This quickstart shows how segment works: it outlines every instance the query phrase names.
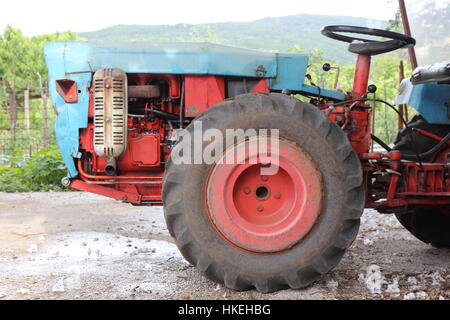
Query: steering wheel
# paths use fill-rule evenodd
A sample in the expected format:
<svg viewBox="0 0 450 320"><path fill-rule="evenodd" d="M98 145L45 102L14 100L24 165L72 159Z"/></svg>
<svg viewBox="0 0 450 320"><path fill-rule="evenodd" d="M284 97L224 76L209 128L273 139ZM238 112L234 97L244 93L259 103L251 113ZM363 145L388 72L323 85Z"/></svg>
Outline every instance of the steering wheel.
<svg viewBox="0 0 450 320"><path fill-rule="evenodd" d="M402 48L412 48L416 43L415 39L406 35L394 32L384 30L360 27L340 25L335 25L333 26L326 26L322 28L321 33L327 37L337 40L350 43L348 50L353 53L371 56L389 52ZM354 37L338 34L339 33L353 33L363 35L377 36L389 39L384 41L379 41Z"/></svg>

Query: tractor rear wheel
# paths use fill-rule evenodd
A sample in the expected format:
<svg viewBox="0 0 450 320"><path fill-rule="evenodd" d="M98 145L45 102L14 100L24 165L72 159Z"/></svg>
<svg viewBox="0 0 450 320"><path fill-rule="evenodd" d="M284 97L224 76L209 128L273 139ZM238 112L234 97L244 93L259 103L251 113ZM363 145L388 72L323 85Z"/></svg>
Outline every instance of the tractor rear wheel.
<svg viewBox="0 0 450 320"><path fill-rule="evenodd" d="M413 235L418 239L437 248L450 248L450 207L444 207L440 208L417 208L409 212L398 214L397 212L396 216L400 223Z"/></svg>
<svg viewBox="0 0 450 320"><path fill-rule="evenodd" d="M398 221L413 235L420 240L435 247L439 247L450 248L450 207L423 208L416 208L407 212L396 214ZM416 131L408 133L406 128L398 133L395 143L394 149L406 154L424 153L434 147L438 143L433 139L422 135ZM428 123L422 116L417 115L410 121L409 126L416 129L421 129L441 137L446 136L450 131L450 126L446 125L437 125ZM432 161L433 155L423 161ZM413 140L411 144L411 136Z"/></svg>
<svg viewBox="0 0 450 320"><path fill-rule="evenodd" d="M343 131L335 124L326 119L316 107L283 94L251 94L242 95L220 102L195 120L202 125L203 133L210 129L217 129L225 134L226 129L279 129L279 145L277 151L271 143L268 148L272 155L276 153L279 157L278 170L275 174L262 174L261 169L267 167L268 161L259 149L246 148L253 142L259 143L262 135L254 135L238 141L225 139L202 145L202 150L218 143L223 143L225 151L217 154L214 163L190 164L176 163L173 155L181 153L183 142L179 142L174 148L167 164L163 187L163 197L165 217L169 231L184 257L210 279L236 290L246 290L254 288L262 292L271 292L285 288L301 288L309 285L337 265L344 253L356 237L365 202L361 164ZM245 157L245 163L231 164L221 159L231 152ZM191 123L185 130L194 136L195 123ZM192 148L193 156L198 155L198 149ZM259 159L252 163L249 159Z"/></svg>

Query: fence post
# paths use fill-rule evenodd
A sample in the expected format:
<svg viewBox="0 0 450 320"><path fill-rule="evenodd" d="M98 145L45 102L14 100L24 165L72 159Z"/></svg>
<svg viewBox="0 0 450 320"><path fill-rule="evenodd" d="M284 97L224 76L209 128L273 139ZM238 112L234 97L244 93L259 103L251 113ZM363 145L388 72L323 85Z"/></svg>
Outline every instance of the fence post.
<svg viewBox="0 0 450 320"><path fill-rule="evenodd" d="M17 125L17 91L14 89L10 89L8 101L10 114L10 129L12 133L13 148L15 148L16 143Z"/></svg>
<svg viewBox="0 0 450 320"><path fill-rule="evenodd" d="M49 137L48 108L48 100L47 95L43 86L42 78L39 72L37 73L39 80L39 84L40 88L42 105L43 109L43 117L44 121L43 130L44 146L47 147L49 146Z"/></svg>
<svg viewBox="0 0 450 320"><path fill-rule="evenodd" d="M44 112L44 129L43 127L44 133L44 146L47 147L49 146L49 128L48 109L48 104L47 102L48 100L45 92L42 89L42 96Z"/></svg>
<svg viewBox="0 0 450 320"><path fill-rule="evenodd" d="M30 94L29 88L28 88L24 90L24 109L25 131L26 137L29 137L30 131L30 98L29 94Z"/></svg>

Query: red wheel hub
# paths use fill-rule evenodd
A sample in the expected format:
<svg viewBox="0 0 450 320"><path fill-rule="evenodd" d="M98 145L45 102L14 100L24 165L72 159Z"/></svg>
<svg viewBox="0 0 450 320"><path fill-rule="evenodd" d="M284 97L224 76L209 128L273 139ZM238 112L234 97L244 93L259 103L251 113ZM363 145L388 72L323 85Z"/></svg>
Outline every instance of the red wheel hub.
<svg viewBox="0 0 450 320"><path fill-rule="evenodd" d="M322 197L322 176L315 162L307 152L300 147L283 139L279 140L278 150L269 145L269 155L278 155L278 171L272 175L261 174L261 169L269 166L270 158L265 155L259 155L257 149L249 147L250 143L257 143L258 138L255 137L228 148L211 169L207 184L207 207L209 216L216 228L227 241L240 248L255 252L277 252L290 248L301 240L311 230L321 211ZM240 156L245 155L245 161L233 164L227 163L225 159L231 152Z"/></svg>

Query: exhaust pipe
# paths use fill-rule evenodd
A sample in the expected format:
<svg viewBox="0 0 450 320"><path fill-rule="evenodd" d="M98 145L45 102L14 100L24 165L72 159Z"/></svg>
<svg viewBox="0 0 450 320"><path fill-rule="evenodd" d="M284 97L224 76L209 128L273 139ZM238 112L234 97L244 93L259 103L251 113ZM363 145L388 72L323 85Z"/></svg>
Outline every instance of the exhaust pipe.
<svg viewBox="0 0 450 320"><path fill-rule="evenodd" d="M115 159L113 158L109 158L111 159L108 159L106 164L105 171L106 174L112 176L116 174L116 165L117 163Z"/></svg>

